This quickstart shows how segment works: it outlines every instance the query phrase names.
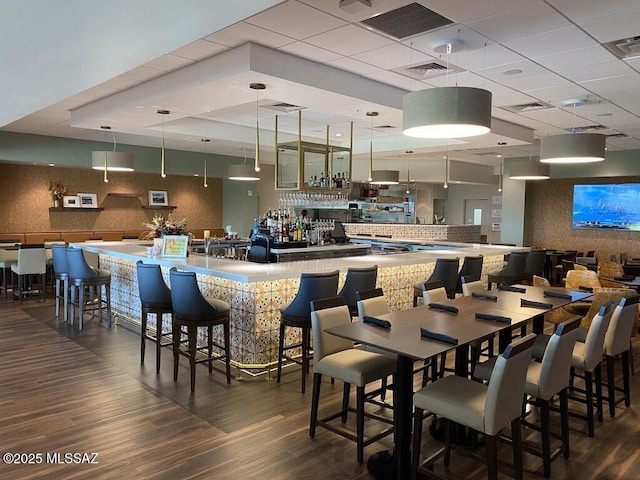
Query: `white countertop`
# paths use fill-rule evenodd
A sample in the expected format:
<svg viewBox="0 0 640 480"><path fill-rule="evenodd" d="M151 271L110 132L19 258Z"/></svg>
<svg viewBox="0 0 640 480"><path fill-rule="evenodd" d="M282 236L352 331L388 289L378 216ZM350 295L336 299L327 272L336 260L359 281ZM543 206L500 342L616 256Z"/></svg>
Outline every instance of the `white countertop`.
<svg viewBox="0 0 640 480"><path fill-rule="evenodd" d="M95 242L73 243L72 246L86 249L87 251L135 261L142 260L146 263L158 264L167 267L177 266L179 269L248 283L274 280L299 276L303 272L326 272L336 270L346 271L348 267L361 267L377 265L381 268L422 263L434 262L438 258L451 258L468 256L505 254L522 248L508 246L475 244L448 244L451 248L418 251L389 255L372 255L296 261L292 262L262 264L243 261L218 258L192 254L185 259L149 257L146 253L149 241L137 242ZM394 237L393 242L405 241ZM448 242L437 242L439 246Z"/></svg>

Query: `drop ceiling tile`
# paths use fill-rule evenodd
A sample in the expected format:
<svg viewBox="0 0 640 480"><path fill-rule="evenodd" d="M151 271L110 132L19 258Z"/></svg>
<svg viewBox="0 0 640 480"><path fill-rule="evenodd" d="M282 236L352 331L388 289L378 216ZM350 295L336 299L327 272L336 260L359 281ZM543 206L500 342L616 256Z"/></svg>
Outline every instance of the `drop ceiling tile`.
<svg viewBox="0 0 640 480"><path fill-rule="evenodd" d="M605 94L618 91L622 89L638 87L639 83L638 73L634 75L627 75L602 79L580 82L580 85L589 90L599 94Z"/></svg>
<svg viewBox="0 0 640 480"><path fill-rule="evenodd" d="M327 64L341 69L355 73L360 75L364 75L371 74L380 70L380 69L372 65L347 57L342 57L335 60L328 61Z"/></svg>
<svg viewBox="0 0 640 480"><path fill-rule="evenodd" d="M629 66L630 68L634 68L635 70L640 71L640 57L634 57L636 58L631 58L624 61L625 62L620 62L621 64L625 64Z"/></svg>
<svg viewBox="0 0 640 480"><path fill-rule="evenodd" d="M168 54L146 63L145 66L151 68L159 70L163 72L169 72L183 67L190 64L194 63L193 60L171 54Z"/></svg>
<svg viewBox="0 0 640 480"><path fill-rule="evenodd" d="M629 37L633 37L640 34L640 8L635 10L587 22L580 25L587 33L595 37L598 41L602 43Z"/></svg>
<svg viewBox="0 0 640 480"><path fill-rule="evenodd" d="M503 43L517 39L565 27L570 25L569 21L544 2L535 2L516 9L512 9L478 21L469 23L468 26L474 30L498 42Z"/></svg>
<svg viewBox="0 0 640 480"><path fill-rule="evenodd" d="M510 91L496 95L493 95L492 100L492 105L495 107L505 107L517 105L521 105L531 103L536 101L537 99L512 89Z"/></svg>
<svg viewBox="0 0 640 480"><path fill-rule="evenodd" d="M476 73L496 82L508 85L512 82L520 81L521 79L533 77L548 73L548 70L537 64L528 60L524 60L518 62L500 65L495 67L491 67L484 69L475 70ZM504 75L505 71L521 70L521 73L514 75Z"/></svg>
<svg viewBox="0 0 640 480"><path fill-rule="evenodd" d="M540 57L535 60L540 64L554 71L572 65L592 65L611 61L616 58L602 46L598 45L558 53Z"/></svg>
<svg viewBox="0 0 640 480"><path fill-rule="evenodd" d="M324 33L307 38L305 41L313 45L339 53L346 56L351 56L363 52L385 46L395 44L392 40L383 36L354 25L347 25Z"/></svg>
<svg viewBox="0 0 640 480"><path fill-rule="evenodd" d="M528 94L543 102L550 103L554 105L561 104L567 99L586 98L590 93L589 91L574 84L568 83L564 85L545 88L535 88L527 91Z"/></svg>
<svg viewBox="0 0 640 480"><path fill-rule="evenodd" d="M567 27L534 35L518 39L510 42L506 42L505 46L528 58L535 58L551 54L596 45L598 43L575 26Z"/></svg>
<svg viewBox="0 0 640 480"><path fill-rule="evenodd" d="M178 56L196 61L204 59L219 53L227 49L228 47L206 40L200 39L176 50L172 52L172 54Z"/></svg>
<svg viewBox="0 0 640 480"><path fill-rule="evenodd" d="M163 72L159 70L147 67L148 66L140 66L122 74L121 77L136 80L142 82L160 76Z"/></svg>
<svg viewBox="0 0 640 480"><path fill-rule="evenodd" d="M204 37L205 40L229 47L235 47L251 41L270 47L275 48L281 47L294 41L294 39L276 32L268 30L246 22L240 22L208 36Z"/></svg>
<svg viewBox="0 0 640 480"><path fill-rule="evenodd" d="M450 0L430 0L427 2L422 1L418 3L428 4L428 8L433 10L446 17L459 23L468 23L491 16L497 15L503 12L539 2L539 0L476 0L472 2L453 2Z"/></svg>
<svg viewBox="0 0 640 480"><path fill-rule="evenodd" d="M453 24L439 29L414 36L402 41L401 43L431 56L440 56L434 50L439 43L450 40L454 42L460 42L459 47L461 52L477 52L477 50L484 48L485 44L490 45L494 43L492 40L460 24ZM454 52L452 59L459 54Z"/></svg>
<svg viewBox="0 0 640 480"><path fill-rule="evenodd" d="M378 70L378 71L365 75L368 78L382 82L399 88L403 88L407 90L415 90L411 86L419 83L419 82L395 73L384 70Z"/></svg>
<svg viewBox="0 0 640 480"><path fill-rule="evenodd" d="M635 73L626 62L615 60L611 60L600 63L587 65L579 64L575 64L567 65L561 68L557 69L558 73L575 82L580 82L607 78ZM640 68L640 61L638 65Z"/></svg>
<svg viewBox="0 0 640 480"><path fill-rule="evenodd" d="M610 2L599 0L546 0L552 5L576 23L581 23L600 18L606 17L638 9L638 0L617 0Z"/></svg>
<svg viewBox="0 0 640 480"><path fill-rule="evenodd" d="M563 86L568 85L569 82L556 74L548 72L543 74L520 78L515 79L503 82L506 85L526 93L530 92L534 92L539 89Z"/></svg>
<svg viewBox="0 0 640 480"><path fill-rule="evenodd" d="M521 62L526 60L523 56L499 44L489 44L481 50L468 51L462 51L451 56L452 62L462 68L480 73L486 69Z"/></svg>
<svg viewBox="0 0 640 480"><path fill-rule="evenodd" d="M347 22L295 1L289 0L270 9L260 13L246 20L249 23L299 40L338 28L347 24Z"/></svg>
<svg viewBox="0 0 640 480"><path fill-rule="evenodd" d="M375 66L384 69L392 69L400 67L419 64L425 62L433 61L433 57L424 54L398 43L360 53L356 55L352 55L352 58Z"/></svg>
<svg viewBox="0 0 640 480"><path fill-rule="evenodd" d="M298 42L294 42L284 46L279 49L288 53L309 59L317 62L324 63L343 58L341 54L329 50L323 49L305 42L299 41Z"/></svg>

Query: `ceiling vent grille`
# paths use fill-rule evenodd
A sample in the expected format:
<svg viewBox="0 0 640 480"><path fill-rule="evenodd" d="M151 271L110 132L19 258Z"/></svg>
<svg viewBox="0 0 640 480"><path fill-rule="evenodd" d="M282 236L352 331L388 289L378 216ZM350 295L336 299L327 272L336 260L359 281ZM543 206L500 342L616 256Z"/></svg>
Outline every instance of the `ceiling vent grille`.
<svg viewBox="0 0 640 480"><path fill-rule="evenodd" d="M307 108L304 107L284 102L279 102L281 103L276 103L268 105L261 106L261 108L264 108L281 112L288 113L303 110Z"/></svg>
<svg viewBox="0 0 640 480"><path fill-rule="evenodd" d="M609 138L628 138L629 136L629 135L619 132L615 132L617 133L607 134L605 135Z"/></svg>
<svg viewBox="0 0 640 480"><path fill-rule="evenodd" d="M609 130L609 127L599 124L595 125L588 125L582 126L570 127L563 129L571 133L591 133L604 130Z"/></svg>
<svg viewBox="0 0 640 480"><path fill-rule="evenodd" d="M453 23L453 21L415 2L399 8L364 20L360 22L366 26L391 36L396 39L404 39L419 34L431 31Z"/></svg>
<svg viewBox="0 0 640 480"><path fill-rule="evenodd" d="M455 74L463 72L464 70L457 66L442 60L435 60L430 62L400 67L392 70L392 71L416 80L423 80L445 76L448 74Z"/></svg>
<svg viewBox="0 0 640 480"><path fill-rule="evenodd" d="M505 110L509 111L513 113L525 113L535 111L543 110L551 108L555 108L551 104L543 102L537 101L522 104L507 106L499 107Z"/></svg>
<svg viewBox="0 0 640 480"><path fill-rule="evenodd" d="M640 57L640 36L636 36L605 43L601 44L617 57L621 59L628 59Z"/></svg>
<svg viewBox="0 0 640 480"><path fill-rule="evenodd" d="M375 126L374 124L373 128L374 130L379 129L394 129L398 128L398 127L391 125L390 125L386 124L388 125L383 125Z"/></svg>

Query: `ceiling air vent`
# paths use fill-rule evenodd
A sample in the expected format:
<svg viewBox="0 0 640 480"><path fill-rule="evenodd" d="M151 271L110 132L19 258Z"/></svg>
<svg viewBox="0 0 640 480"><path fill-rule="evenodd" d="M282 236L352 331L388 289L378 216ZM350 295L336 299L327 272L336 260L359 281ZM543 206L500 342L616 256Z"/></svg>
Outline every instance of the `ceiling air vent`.
<svg viewBox="0 0 640 480"><path fill-rule="evenodd" d="M609 42L601 44L617 57L621 59L629 59L637 57L640 57L640 36L636 36L627 38Z"/></svg>
<svg viewBox="0 0 640 480"><path fill-rule="evenodd" d="M607 137L610 138L628 138L629 136L629 135L619 132L615 132L617 133L610 134L606 134Z"/></svg>
<svg viewBox="0 0 640 480"><path fill-rule="evenodd" d="M550 104L538 101L531 102L522 104L507 106L499 107L505 110L509 111L513 113L525 113L529 112L542 110L550 108L555 108Z"/></svg>
<svg viewBox="0 0 640 480"><path fill-rule="evenodd" d="M396 39L404 39L408 37L434 30L453 23L453 21L417 3L412 3L391 11L364 20L360 22L366 26L391 36Z"/></svg>
<svg viewBox="0 0 640 480"><path fill-rule="evenodd" d="M393 129L398 128L398 127L390 125L380 125L378 126L374 125L373 127L374 131L376 129Z"/></svg>
<svg viewBox="0 0 640 480"><path fill-rule="evenodd" d="M591 133L604 130L609 130L609 127L599 124L595 125L588 125L582 126L570 127L563 129L571 133L587 133L591 132Z"/></svg>
<svg viewBox="0 0 640 480"><path fill-rule="evenodd" d="M284 102L279 102L281 103L276 103L268 105L261 106L261 108L265 108L285 113L288 113L306 109L306 107L304 107Z"/></svg>
<svg viewBox="0 0 640 480"><path fill-rule="evenodd" d="M430 62L397 68L392 70L396 73L418 80L422 80L444 76L448 74L455 74L465 71L458 66L439 60L435 60Z"/></svg>

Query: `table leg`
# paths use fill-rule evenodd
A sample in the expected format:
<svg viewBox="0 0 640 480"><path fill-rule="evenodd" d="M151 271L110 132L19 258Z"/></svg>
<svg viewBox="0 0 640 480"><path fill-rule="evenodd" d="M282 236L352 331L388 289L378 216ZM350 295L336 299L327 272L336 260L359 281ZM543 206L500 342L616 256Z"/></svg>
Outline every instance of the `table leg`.
<svg viewBox="0 0 640 480"><path fill-rule="evenodd" d="M393 454L387 451L379 452L370 457L367 463L367 468L375 479L384 480L403 480L411 477L411 437L413 402L413 359L398 354L397 361L395 411L395 448Z"/></svg>

